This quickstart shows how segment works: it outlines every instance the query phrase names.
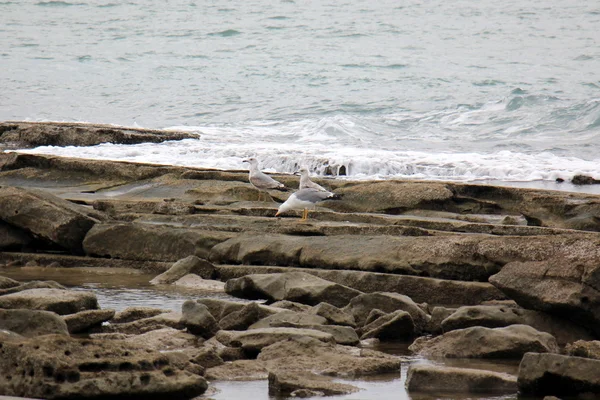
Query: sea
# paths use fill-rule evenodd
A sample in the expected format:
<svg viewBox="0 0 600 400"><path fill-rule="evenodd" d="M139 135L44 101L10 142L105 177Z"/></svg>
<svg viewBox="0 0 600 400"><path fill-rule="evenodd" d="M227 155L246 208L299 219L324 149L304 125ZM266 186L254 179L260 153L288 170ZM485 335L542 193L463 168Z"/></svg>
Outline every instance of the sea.
<svg viewBox="0 0 600 400"><path fill-rule="evenodd" d="M0 0L0 120L88 122L195 132L199 138L155 144L119 145L107 143L89 147L41 147L24 151L43 154L225 169L243 169L242 158L257 157L263 170L290 174L305 165L313 175L340 174L340 179L418 179L544 185L582 173L600 180L600 2L545 0L377 0L316 1L306 0L58 0Z"/></svg>

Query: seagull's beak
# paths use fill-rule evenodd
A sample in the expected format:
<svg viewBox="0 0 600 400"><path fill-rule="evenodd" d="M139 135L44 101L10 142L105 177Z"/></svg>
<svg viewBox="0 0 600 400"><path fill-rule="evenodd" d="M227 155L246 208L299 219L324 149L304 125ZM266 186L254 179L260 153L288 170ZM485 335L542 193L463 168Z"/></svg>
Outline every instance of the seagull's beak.
<svg viewBox="0 0 600 400"><path fill-rule="evenodd" d="M245 163L249 163L249 160L247 159L243 159L242 162Z"/></svg>
<svg viewBox="0 0 600 400"><path fill-rule="evenodd" d="M277 217L281 214L280 213L278 210L277 213L276 212L275 217Z"/></svg>
<svg viewBox="0 0 600 400"><path fill-rule="evenodd" d="M295 171L293 174L297 176L300 175L300 171Z"/></svg>

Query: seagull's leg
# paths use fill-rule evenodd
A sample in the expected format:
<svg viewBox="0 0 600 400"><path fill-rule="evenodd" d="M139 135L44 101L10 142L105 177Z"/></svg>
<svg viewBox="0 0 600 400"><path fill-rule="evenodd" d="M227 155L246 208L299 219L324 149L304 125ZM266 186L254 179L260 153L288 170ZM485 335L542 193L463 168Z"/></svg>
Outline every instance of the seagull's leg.
<svg viewBox="0 0 600 400"><path fill-rule="evenodd" d="M306 207L303 211L302 217L300 221L301 222L303 222L307 220L307 211Z"/></svg>
<svg viewBox="0 0 600 400"><path fill-rule="evenodd" d="M308 209L305 209L305 220L307 220L308 219L308 215L309 211Z"/></svg>

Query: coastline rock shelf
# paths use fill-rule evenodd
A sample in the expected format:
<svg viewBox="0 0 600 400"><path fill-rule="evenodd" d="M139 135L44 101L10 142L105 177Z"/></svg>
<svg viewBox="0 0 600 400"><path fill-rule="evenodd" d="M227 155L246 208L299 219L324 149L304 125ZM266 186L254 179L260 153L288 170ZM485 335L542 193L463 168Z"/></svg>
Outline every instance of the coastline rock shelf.
<svg viewBox="0 0 600 400"><path fill-rule="evenodd" d="M0 154L0 395L51 398L195 398L218 380L268 380L270 394L281 396L316 396L352 393L361 388L332 379L394 373L400 378L400 363L409 362L407 389L412 392L510 394L574 396L580 394L600 395L598 376L600 325L600 196L563 192L442 182L314 180L344 197L341 201L322 203L303 224L298 211L274 218L277 208L292 192L269 191L270 201L258 201L259 192L248 183L247 171L229 171L66 158L7 152ZM122 311L101 308L93 292L70 290L55 281L15 281L1 272L28 265L56 268L107 267L137 269L157 275L150 284L196 289L179 311L136 306ZM190 134L79 124L0 122L0 144L6 149L42 145L89 145L109 140L124 144L198 137ZM452 365L454 359L500 360L521 366L518 374ZM421 357L419 363L380 351L372 343L407 342L412 353ZM292 189L298 186L298 177L277 173L276 179ZM216 290L240 298L240 302L202 295Z"/></svg>

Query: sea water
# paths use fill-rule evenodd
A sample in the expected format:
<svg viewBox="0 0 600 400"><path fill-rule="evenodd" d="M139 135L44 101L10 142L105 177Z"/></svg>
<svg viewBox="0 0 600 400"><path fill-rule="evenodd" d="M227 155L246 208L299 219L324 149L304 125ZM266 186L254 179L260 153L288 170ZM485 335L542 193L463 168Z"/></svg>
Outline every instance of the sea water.
<svg viewBox="0 0 600 400"><path fill-rule="evenodd" d="M70 156L240 170L243 157L256 156L267 171L292 172L304 165L318 175L344 170L348 178L409 178L472 181L548 182L582 173L600 179L600 3L521 0L442 1L390 0L315 1L283 0L206 1L194 0L70 0L66 1L0 0L0 120L75 121L182 130L198 133L198 139L131 146L107 144L83 148L41 147L30 152Z"/></svg>

